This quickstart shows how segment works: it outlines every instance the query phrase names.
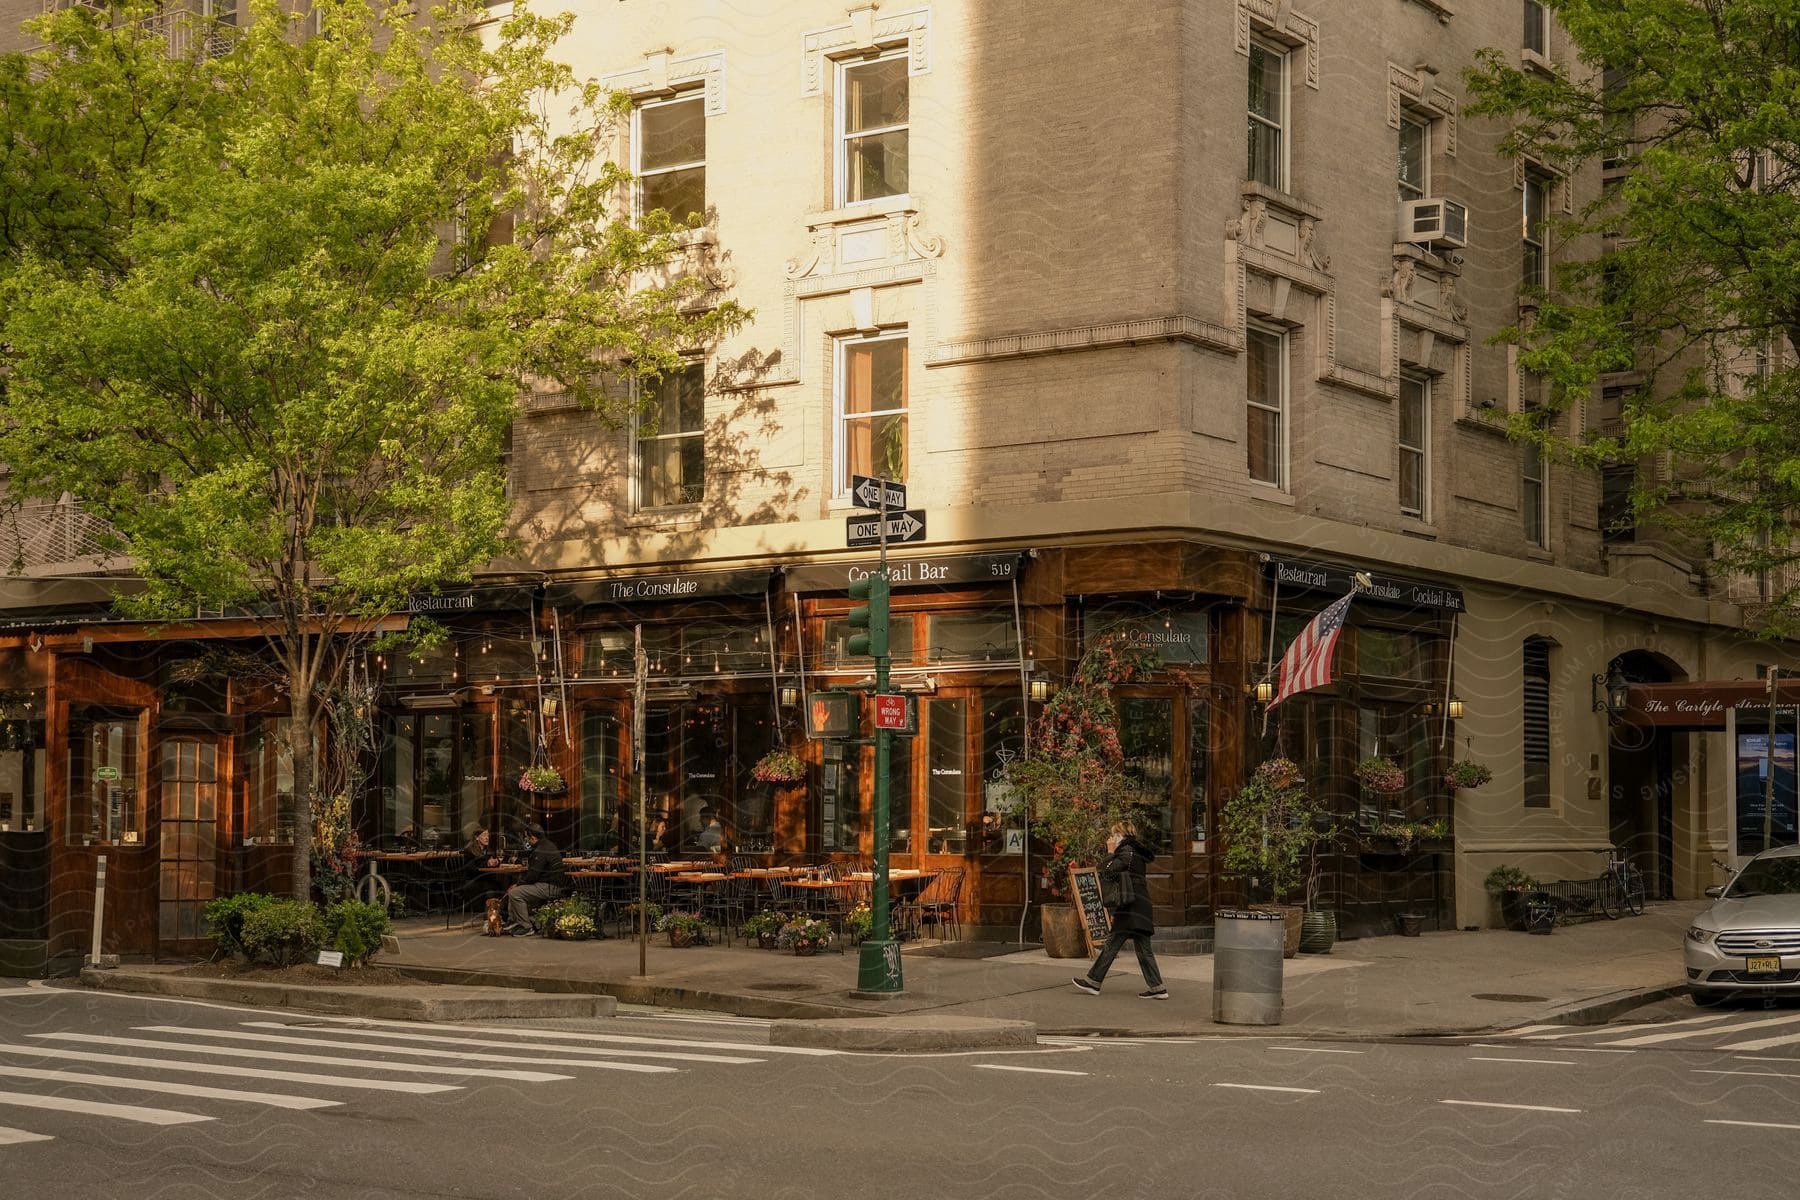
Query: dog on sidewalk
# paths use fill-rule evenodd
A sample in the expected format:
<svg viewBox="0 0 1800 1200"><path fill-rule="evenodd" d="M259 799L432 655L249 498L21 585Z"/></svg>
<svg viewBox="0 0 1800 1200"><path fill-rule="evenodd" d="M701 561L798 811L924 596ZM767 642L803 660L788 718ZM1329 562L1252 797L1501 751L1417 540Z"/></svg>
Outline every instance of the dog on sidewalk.
<svg viewBox="0 0 1800 1200"><path fill-rule="evenodd" d="M501 909L502 905L502 897L493 896L486 899L486 912L483 936L502 936L504 931L504 923Z"/></svg>

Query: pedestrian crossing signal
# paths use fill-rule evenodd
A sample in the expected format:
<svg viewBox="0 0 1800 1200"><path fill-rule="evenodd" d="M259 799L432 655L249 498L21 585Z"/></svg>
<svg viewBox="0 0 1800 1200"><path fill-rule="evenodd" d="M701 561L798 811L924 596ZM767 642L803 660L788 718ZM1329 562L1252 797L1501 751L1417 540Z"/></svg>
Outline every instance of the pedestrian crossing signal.
<svg viewBox="0 0 1800 1200"><path fill-rule="evenodd" d="M810 693L807 699L807 737L814 739L840 739L856 736L859 710L859 698L855 693L835 690Z"/></svg>

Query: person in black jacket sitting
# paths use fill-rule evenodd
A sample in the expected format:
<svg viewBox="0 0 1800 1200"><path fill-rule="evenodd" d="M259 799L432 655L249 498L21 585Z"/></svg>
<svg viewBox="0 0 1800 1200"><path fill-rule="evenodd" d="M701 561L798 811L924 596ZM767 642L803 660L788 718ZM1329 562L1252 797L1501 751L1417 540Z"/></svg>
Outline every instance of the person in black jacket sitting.
<svg viewBox="0 0 1800 1200"><path fill-rule="evenodd" d="M523 878L507 892L508 932L516 936L530 935L534 930L531 920L531 910L544 903L561 898L565 893L566 878L560 849L546 837L542 827L531 823L525 827L525 837L530 849Z"/></svg>
<svg viewBox="0 0 1800 1200"><path fill-rule="evenodd" d="M1111 931L1088 974L1072 979L1078 990L1096 995L1115 958L1128 940L1133 944L1146 987L1139 997L1159 1000L1169 998L1152 951L1153 921L1145 868L1155 855L1137 839L1135 828L1126 822L1114 826L1106 844L1109 855L1099 868L1103 902L1112 915Z"/></svg>

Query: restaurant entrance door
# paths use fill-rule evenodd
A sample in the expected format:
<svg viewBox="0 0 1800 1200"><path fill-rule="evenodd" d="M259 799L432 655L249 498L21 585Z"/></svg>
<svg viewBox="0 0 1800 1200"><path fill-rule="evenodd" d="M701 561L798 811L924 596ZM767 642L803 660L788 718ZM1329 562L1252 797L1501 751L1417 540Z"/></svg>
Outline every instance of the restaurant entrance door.
<svg viewBox="0 0 1800 1200"><path fill-rule="evenodd" d="M219 807L217 803L220 752L223 738L215 735L185 735L162 742L158 775L158 820L159 866L157 943L159 956L198 951L209 936L203 912L207 904L215 898L219 860Z"/></svg>
<svg viewBox="0 0 1800 1200"><path fill-rule="evenodd" d="M375 839L377 849L404 844L444 849L460 845L466 825L485 819L492 790L492 710L475 709L401 713L393 717L381 749L381 809Z"/></svg>

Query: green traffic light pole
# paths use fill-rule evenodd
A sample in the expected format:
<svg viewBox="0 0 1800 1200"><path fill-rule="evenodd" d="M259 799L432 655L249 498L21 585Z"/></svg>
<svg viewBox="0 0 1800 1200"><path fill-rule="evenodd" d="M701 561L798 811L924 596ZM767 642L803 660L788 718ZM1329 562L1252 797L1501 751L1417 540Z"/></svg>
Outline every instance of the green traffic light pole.
<svg viewBox="0 0 1800 1200"><path fill-rule="evenodd" d="M890 929L890 880L889 876L890 808L889 774L891 731L879 726L875 729L874 796L875 819L871 908L871 937L860 946L857 993L890 997L904 992L900 949ZM853 596L867 596L868 643L875 662L875 696L887 695L890 679L888 612L890 587L887 571L886 495L884 478L879 510L880 565L877 571L853 587Z"/></svg>

